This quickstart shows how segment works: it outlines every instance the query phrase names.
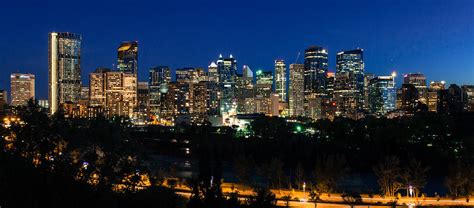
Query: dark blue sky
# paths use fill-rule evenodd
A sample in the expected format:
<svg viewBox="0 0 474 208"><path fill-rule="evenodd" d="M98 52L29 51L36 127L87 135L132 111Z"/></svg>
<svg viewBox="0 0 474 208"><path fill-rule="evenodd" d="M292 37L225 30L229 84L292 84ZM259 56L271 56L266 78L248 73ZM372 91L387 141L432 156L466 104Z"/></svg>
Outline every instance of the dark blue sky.
<svg viewBox="0 0 474 208"><path fill-rule="evenodd" d="M307 46L318 45L328 48L330 55L330 70L335 71L335 52L359 47L365 50L366 71L386 75L395 70L399 73L424 72L430 80L445 80L449 83L474 84L474 0L314 0L302 1L298 0L272 1L259 0L209 1L129 1L116 0L74 1L39 1L6 1L1 3L0 22L0 88L9 90L9 74L13 72L31 72L37 75L37 97L46 99L48 74L47 53L48 31L67 31L82 34L82 75L85 84L89 73L99 66L110 66L116 62L116 49L121 41L139 40L139 78L146 81L148 68L157 65L170 65L173 69L184 67L205 67L221 53L227 56L230 52L237 58L240 69L245 63L253 69L272 70L274 58L283 58L289 64L294 62L298 52L303 52Z"/></svg>

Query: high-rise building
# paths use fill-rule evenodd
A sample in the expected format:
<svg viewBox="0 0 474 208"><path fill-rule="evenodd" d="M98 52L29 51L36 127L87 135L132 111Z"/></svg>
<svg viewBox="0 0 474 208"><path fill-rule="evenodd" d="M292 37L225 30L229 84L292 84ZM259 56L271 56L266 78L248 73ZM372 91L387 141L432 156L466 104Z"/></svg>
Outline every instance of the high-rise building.
<svg viewBox="0 0 474 208"><path fill-rule="evenodd" d="M231 54L228 58L223 58L221 54L217 62L221 92L221 99L220 106L221 114L231 114L235 113L236 109L236 102L234 92L235 94L235 86L237 67L237 63L236 58L235 60Z"/></svg>
<svg viewBox="0 0 474 208"><path fill-rule="evenodd" d="M304 87L305 97L316 97L325 96L326 92L327 82L326 82L328 67L328 53L327 49L317 46L311 46L305 50L304 75Z"/></svg>
<svg viewBox="0 0 474 208"><path fill-rule="evenodd" d="M27 74L13 73L15 74L11 74L11 105L14 106L26 105L30 99L35 99L35 75L31 74Z"/></svg>
<svg viewBox="0 0 474 208"><path fill-rule="evenodd" d="M99 68L95 72L90 74L89 88L90 92L90 105L93 107L100 107L104 109L107 117L118 116L132 116L134 110L137 106L137 88L138 84L136 75Z"/></svg>
<svg viewBox="0 0 474 208"><path fill-rule="evenodd" d="M383 115L387 113L396 109L396 99L395 72L390 76L378 76L374 78L369 81L369 97L368 95L369 102L369 106L370 112L376 114Z"/></svg>
<svg viewBox="0 0 474 208"><path fill-rule="evenodd" d="M273 85L273 75L271 71L266 71L258 70L256 73L255 97L254 99L255 103L254 105L255 107L255 113L270 114L271 112L271 95L273 91L272 89Z"/></svg>
<svg viewBox="0 0 474 208"><path fill-rule="evenodd" d="M293 117L302 116L304 112L304 65L302 64L291 64L289 70L290 75L289 80L290 80L289 91L289 115Z"/></svg>
<svg viewBox="0 0 474 208"><path fill-rule="evenodd" d="M474 85L464 85L461 87L462 91L462 100L464 107L464 111L470 112L474 112Z"/></svg>
<svg viewBox="0 0 474 208"><path fill-rule="evenodd" d="M369 89L370 81L375 78L375 75L372 73L365 73L364 78L364 111L365 109L368 113L370 111L369 96ZM392 75L396 75L395 71Z"/></svg>
<svg viewBox="0 0 474 208"><path fill-rule="evenodd" d="M82 39L81 35L65 32L58 33L56 32L49 33L49 99L50 113L52 114L57 112L61 104L68 102L77 103L81 92L81 69L80 65L81 61L81 43Z"/></svg>
<svg viewBox="0 0 474 208"><path fill-rule="evenodd" d="M190 111L190 95L189 84L184 82L170 82L168 85L168 89L166 93L164 93L164 97L161 103L161 110L160 114L161 118L166 120L173 121L175 120L177 116L189 115Z"/></svg>
<svg viewBox="0 0 474 208"><path fill-rule="evenodd" d="M125 42L121 43L117 50L118 54L118 70L125 73L129 74L133 74L137 75L138 71L138 42L136 41L127 41L129 42Z"/></svg>
<svg viewBox="0 0 474 208"><path fill-rule="evenodd" d="M334 92L334 97L337 102L338 110L343 114L352 114L357 111L363 109L364 105L364 99L365 95L364 90L364 66L363 49L355 49L357 50L344 51L337 53L336 64L336 74Z"/></svg>
<svg viewBox="0 0 474 208"><path fill-rule="evenodd" d="M208 67L208 81L213 82L214 82L218 83L219 81L218 65L214 62L212 62Z"/></svg>
<svg viewBox="0 0 474 208"><path fill-rule="evenodd" d="M408 74L405 74L403 77L403 84L411 84L417 89L418 93L418 101L424 104L427 104L427 96L428 92L427 88L426 79L425 75L421 73L412 73Z"/></svg>
<svg viewBox="0 0 474 208"><path fill-rule="evenodd" d="M146 82L138 82L137 93L137 112L143 116L145 116L148 114L150 97L148 82L144 81Z"/></svg>
<svg viewBox="0 0 474 208"><path fill-rule="evenodd" d="M402 84L401 88L397 90L397 109L403 110L404 111L408 113L412 113L416 111L418 104L418 100L419 94L418 96L418 91L414 85L412 84Z"/></svg>
<svg viewBox="0 0 474 208"><path fill-rule="evenodd" d="M237 100L237 113L240 114L249 114L254 113L253 111L249 111L248 105L250 105L246 102L254 98L254 93L253 74L252 70L246 65L244 65L242 71L243 69L243 74L239 75L238 76L237 74L235 95Z"/></svg>
<svg viewBox="0 0 474 208"><path fill-rule="evenodd" d="M7 92L6 90L0 90L0 112L4 110L6 105L7 105L8 101L8 97Z"/></svg>
<svg viewBox="0 0 474 208"><path fill-rule="evenodd" d="M279 101L282 102L287 102L287 90L286 65L284 61L285 60L275 60L275 91L279 96Z"/></svg>
<svg viewBox="0 0 474 208"><path fill-rule="evenodd" d="M179 82L188 83L192 83L193 81L193 75L196 69L192 68L187 67L189 68L184 68L176 69L176 81Z"/></svg>
<svg viewBox="0 0 474 208"><path fill-rule="evenodd" d="M149 88L149 111L151 115L155 117L159 117L160 110L160 106L165 93L167 92L168 85L171 81L171 69L167 66L158 66L150 69L149 74L149 80L148 84Z"/></svg>
<svg viewBox="0 0 474 208"><path fill-rule="evenodd" d="M430 84L427 94L427 100L428 110L431 112L437 112L438 109L439 97L440 90L445 90L445 81L431 81Z"/></svg>
<svg viewBox="0 0 474 208"><path fill-rule="evenodd" d="M192 84L192 94L193 92L192 99L192 109L190 109L191 117L193 123L200 123L204 122L207 118L208 106L207 100L209 99L207 81L200 81L202 82Z"/></svg>

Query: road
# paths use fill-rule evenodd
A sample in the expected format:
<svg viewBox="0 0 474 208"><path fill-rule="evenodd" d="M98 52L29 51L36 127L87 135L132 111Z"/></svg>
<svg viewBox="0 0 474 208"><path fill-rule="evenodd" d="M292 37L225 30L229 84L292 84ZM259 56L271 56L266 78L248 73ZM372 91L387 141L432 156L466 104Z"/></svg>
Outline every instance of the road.
<svg viewBox="0 0 474 208"><path fill-rule="evenodd" d="M470 201L465 198L456 199L452 199L444 197L437 198L433 197L423 197L414 198L402 197L396 201L397 206L474 206L474 201ZM309 199L308 192L306 192L295 190L270 190L276 195L277 201L277 205L282 206L286 206L287 200L282 199L286 196L291 196L291 200L288 202L290 207L314 207L314 203L308 201ZM393 207L389 204L393 204L396 198L382 197L379 195L374 195L370 197L366 194L361 194L362 203L353 207L371 207L375 206L380 207ZM317 207L351 207L348 202L343 199L340 194L334 193L330 195L322 193L321 200L317 205ZM253 190L251 188L242 186L237 184L223 183L221 188L225 196L235 191L238 191L240 200L244 201L254 194ZM176 189L176 193L188 198L190 196L190 192L189 188L183 186Z"/></svg>

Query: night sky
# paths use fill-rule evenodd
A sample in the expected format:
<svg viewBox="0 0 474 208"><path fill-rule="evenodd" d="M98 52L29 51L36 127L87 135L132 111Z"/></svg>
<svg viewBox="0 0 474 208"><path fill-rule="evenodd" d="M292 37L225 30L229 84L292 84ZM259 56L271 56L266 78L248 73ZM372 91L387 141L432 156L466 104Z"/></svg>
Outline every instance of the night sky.
<svg viewBox="0 0 474 208"><path fill-rule="evenodd" d="M296 60L297 53L312 45L319 45L329 49L329 69L335 72L335 56L338 51L359 48L365 49L366 71L381 75L389 75L394 69L400 74L411 72L424 72L429 80L445 80L449 83L474 84L474 0L380 0L376 1L354 0L301 0L272 1L258 0L208 1L204 0L186 1L136 1L106 0L84 1L2 1L0 16L0 89L9 89L9 74L13 72L30 72L36 74L37 98L47 98L48 62L48 33L52 31L77 33L83 35L82 50L82 75L84 84L88 83L88 73L100 66L110 67L116 63L116 49L122 41L139 40L139 79L146 82L149 68L158 65L169 65L172 69L186 67L205 67L221 53L227 57L231 52L237 60L239 71L244 63L254 69L273 70L274 59L284 58L288 65Z"/></svg>

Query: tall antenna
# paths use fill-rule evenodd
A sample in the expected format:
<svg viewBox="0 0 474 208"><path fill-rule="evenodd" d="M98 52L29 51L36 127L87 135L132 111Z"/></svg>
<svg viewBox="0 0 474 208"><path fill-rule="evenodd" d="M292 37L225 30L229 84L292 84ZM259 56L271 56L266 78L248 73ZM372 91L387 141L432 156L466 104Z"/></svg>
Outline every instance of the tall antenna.
<svg viewBox="0 0 474 208"><path fill-rule="evenodd" d="M295 62L295 64L297 64L299 59L300 53L301 52L298 52Z"/></svg>

